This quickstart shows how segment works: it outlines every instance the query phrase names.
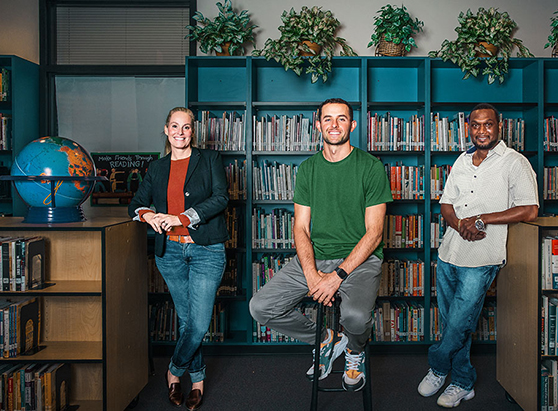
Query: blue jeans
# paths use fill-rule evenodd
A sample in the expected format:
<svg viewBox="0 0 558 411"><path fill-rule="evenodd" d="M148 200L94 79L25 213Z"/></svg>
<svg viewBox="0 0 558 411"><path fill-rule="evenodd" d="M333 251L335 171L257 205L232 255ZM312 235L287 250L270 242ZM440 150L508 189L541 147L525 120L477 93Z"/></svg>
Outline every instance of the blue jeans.
<svg viewBox="0 0 558 411"><path fill-rule="evenodd" d="M437 300L442 323L442 339L430 347L428 355L430 367L435 374L442 376L452 373L452 383L466 390L471 390L476 380L476 372L470 361L471 335L475 330L483 306L485 295L500 267L496 265L477 267L460 267L444 262L438 258L437 267Z"/></svg>
<svg viewBox="0 0 558 411"><path fill-rule="evenodd" d="M166 239L166 248L162 257L155 256L157 266L163 277L168 287L174 303L179 323L179 337L169 367L170 372L174 375L180 377L188 370L192 383L203 381L205 377L205 365L201 351L202 340L209 327L212 315L216 292L220 284L226 263L225 249L223 243L205 246L189 243L183 244Z"/></svg>

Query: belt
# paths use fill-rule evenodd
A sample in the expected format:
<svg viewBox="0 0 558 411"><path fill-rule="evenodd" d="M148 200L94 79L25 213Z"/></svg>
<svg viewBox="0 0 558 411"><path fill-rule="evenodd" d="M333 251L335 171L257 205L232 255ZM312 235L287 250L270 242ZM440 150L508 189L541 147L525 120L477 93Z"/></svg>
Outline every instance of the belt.
<svg viewBox="0 0 558 411"><path fill-rule="evenodd" d="M168 235L167 238L171 241L182 243L194 243L193 239L188 234L187 236L181 235Z"/></svg>

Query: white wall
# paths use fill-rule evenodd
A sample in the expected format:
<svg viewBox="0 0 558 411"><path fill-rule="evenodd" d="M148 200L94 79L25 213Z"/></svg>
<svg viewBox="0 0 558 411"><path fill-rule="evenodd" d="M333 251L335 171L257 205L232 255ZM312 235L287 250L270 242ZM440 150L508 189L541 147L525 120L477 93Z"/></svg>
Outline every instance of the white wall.
<svg viewBox="0 0 558 411"><path fill-rule="evenodd" d="M39 0L0 0L0 55L15 55L39 64Z"/></svg>
<svg viewBox="0 0 558 411"><path fill-rule="evenodd" d="M497 7L501 12L507 11L519 27L514 37L520 38L536 57L550 57L550 48L544 49L550 30L550 17L558 8L557 0L493 0L489 3L481 0L469 0L465 2L461 0L407 0L404 4L412 16L424 21L424 31L415 37L418 47L409 55L426 56L429 51L439 49L443 39L454 40L457 35L454 30L458 24L457 19L459 13L469 8L475 13L479 7ZM373 19L379 9L390 1L384 0L321 0L311 3L294 0L273 1L265 0L233 0L233 6L236 11L249 10L252 22L260 27L255 31L257 48L262 48L267 38L278 38L280 34L277 28L282 24L280 18L282 12L293 7L299 12L303 5L321 5L324 10L329 9L341 23L341 27L337 35L346 39L358 55L374 55L374 47L367 48L373 28ZM214 1L198 0L198 8L207 18L213 18L219 13ZM396 6L400 2L390 2Z"/></svg>

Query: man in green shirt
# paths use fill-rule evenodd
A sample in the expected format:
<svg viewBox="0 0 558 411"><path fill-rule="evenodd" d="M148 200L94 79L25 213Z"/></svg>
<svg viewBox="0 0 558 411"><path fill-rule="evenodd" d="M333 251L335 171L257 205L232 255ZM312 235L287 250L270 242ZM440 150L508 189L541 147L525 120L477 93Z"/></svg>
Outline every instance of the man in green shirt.
<svg viewBox="0 0 558 411"><path fill-rule="evenodd" d="M345 352L345 369L342 383L346 390L355 391L362 389L366 380L364 372L365 350L372 327L375 301L380 281L383 243L382 236L386 203L392 201L390 186L382 163L374 157L350 144L350 134L356 127L352 107L343 99L328 99L318 107L318 121L316 125L323 138L323 150L306 160L300 165L296 180L294 199L295 220L293 230L297 256L256 293L250 302L251 315L261 324L313 345L316 324L293 308L308 294L316 301L330 307L336 293L340 294L340 323L345 331L339 334L330 329L323 329L320 351L320 380L329 375L334 360ZM308 378L313 378L313 365L307 373Z"/></svg>

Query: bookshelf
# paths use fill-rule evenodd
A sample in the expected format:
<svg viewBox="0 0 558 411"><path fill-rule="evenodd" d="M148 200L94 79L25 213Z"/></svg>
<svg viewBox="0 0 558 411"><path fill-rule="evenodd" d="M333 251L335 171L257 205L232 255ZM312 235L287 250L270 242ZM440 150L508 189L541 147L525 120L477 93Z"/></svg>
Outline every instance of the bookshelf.
<svg viewBox="0 0 558 411"><path fill-rule="evenodd" d="M430 143L432 128L430 122L431 113L452 119L460 112L468 113L478 102L491 102L500 110L504 118L523 119L525 123L525 147L523 151L537 173L542 213L558 213L558 201L542 201L544 167L558 166L558 153L545 152L543 148L544 117L558 116L558 61L551 59L511 59L509 76L504 84L488 85L485 79L462 80L462 71L452 64L424 57L334 57L333 74L327 82L312 84L306 76L299 77L272 61L253 57L186 57L186 105L195 112L201 121L201 111L208 111L211 118L233 111L244 118L245 151L222 151L225 165L246 162L246 200L234 200L244 216L241 231L246 245L235 255L239 263L239 280L245 291L246 299L232 303L229 308L229 328L236 337L232 344L245 344L254 349L261 344L253 342L253 324L247 307L253 292L251 265L265 254L290 255L295 250L255 247L250 221L256 206L268 214L279 208L293 212L292 200L255 200L252 191L255 176L253 164L265 161L297 165L314 152L306 151L256 151L253 120L268 116L291 116L301 115L312 120L312 114L323 100L333 97L343 98L351 104L358 124L351 136L351 144L364 150L368 149L368 116L389 114L409 122L412 116L424 119L422 127L425 144L414 150L369 151L385 164L410 166L423 170L423 197L397 200L388 206L388 215L423 215L422 247L385 248L385 259L419 261L424 263L423 295L407 297L379 297L379 307L385 302L397 304L401 301L421 308L424 338L420 341L399 341L399 345L424 345L432 343L430 310L435 306L436 300L431 291L430 267L436 260L436 247L431 247L430 224L440 212L439 200L433 199L429 176L432 167L446 168L453 163L462 151L434 151ZM496 297L487 297L488 306L496 305ZM395 345L390 341L374 341L379 345Z"/></svg>
<svg viewBox="0 0 558 411"><path fill-rule="evenodd" d="M11 118L11 124L8 128L8 135L8 149L0 150L0 167L6 167L8 175L14 158L25 145L39 137L39 68L36 64L15 56L7 55L0 55L0 69L5 69L9 76L8 98L4 101L0 101L0 112L4 116ZM1 182L5 185L0 192L0 212L4 215L15 215L22 216L26 208L24 203L12 190L9 182Z"/></svg>
<svg viewBox="0 0 558 411"><path fill-rule="evenodd" d="M22 223L22 219L17 217L0 218L0 236L40 236L45 238L46 282L55 284L44 289L21 292L3 292L5 296L12 295L41 296L41 345L46 347L33 355L0 360L0 362L35 363L63 362L71 364L71 404L79 405L79 410L122 410L135 399L148 381L148 357L147 338L137 337L147 334L147 273L146 226L131 221L127 218L100 218L78 223L51 225L32 225Z"/></svg>
<svg viewBox="0 0 558 411"><path fill-rule="evenodd" d="M544 324L542 305L543 296L549 297L558 296L558 290L545 288L541 286L542 256L541 246L544 236L558 236L558 217L539 217L535 222L510 225L508 240L508 264L502 269L498 289L498 302L497 379L509 395L525 410L542 409L541 394L541 361L546 360L556 360L558 357L554 355L542 355L542 345L541 330Z"/></svg>

